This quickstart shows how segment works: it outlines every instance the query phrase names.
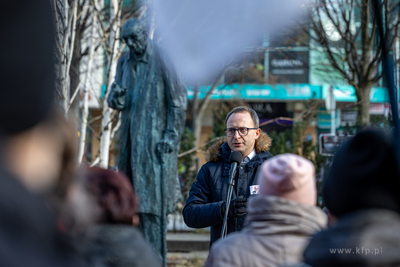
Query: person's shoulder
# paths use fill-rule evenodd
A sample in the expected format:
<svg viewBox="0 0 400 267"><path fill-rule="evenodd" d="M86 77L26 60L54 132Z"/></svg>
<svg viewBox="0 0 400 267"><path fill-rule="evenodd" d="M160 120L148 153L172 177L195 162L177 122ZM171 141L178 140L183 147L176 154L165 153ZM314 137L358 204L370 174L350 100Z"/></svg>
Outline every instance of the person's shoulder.
<svg viewBox="0 0 400 267"><path fill-rule="evenodd" d="M130 225L114 224L102 224L92 227L92 230L104 237L104 236L108 236L114 238L120 236L126 236L128 235L132 237L133 236L136 238L140 238L141 233L135 228Z"/></svg>
<svg viewBox="0 0 400 267"><path fill-rule="evenodd" d="M256 153L256 155L258 155L263 158L267 157L268 158L272 157L272 155L268 150L266 151L261 151Z"/></svg>
<svg viewBox="0 0 400 267"><path fill-rule="evenodd" d="M226 142L226 138L224 137L218 140L218 141L208 148L205 154L206 160L208 162L215 162L228 161L231 151L227 143Z"/></svg>
<svg viewBox="0 0 400 267"><path fill-rule="evenodd" d="M97 256L101 258L105 255L100 255L102 252L107 251L108 260L122 262L132 264L140 262L146 262L151 265L146 266L161 266L161 263L151 247L146 241L141 232L136 228L129 225L118 225L104 224L95 226L87 233L87 237L92 241L88 243L89 250L93 257Z"/></svg>
<svg viewBox="0 0 400 267"><path fill-rule="evenodd" d="M248 249L252 246L243 246L244 243L248 244L251 242L246 240L249 238L241 232L236 232L228 234L225 239L220 239L213 243L213 244L209 252L213 254L217 261L224 261L224 259L228 259L233 260L237 263L242 257L241 255L248 253Z"/></svg>
<svg viewBox="0 0 400 267"><path fill-rule="evenodd" d="M233 232L226 236L227 237L223 239L219 239L215 242L213 244L211 248L211 249L218 250L222 249L223 250L228 247L231 248L238 248L243 247L240 245L244 242L242 241L245 240L249 237L243 232Z"/></svg>
<svg viewBox="0 0 400 267"><path fill-rule="evenodd" d="M199 173L203 172L204 173L211 173L215 171L216 169L217 168L221 166L222 162L220 161L209 161L211 162L207 162L203 165L202 165Z"/></svg>
<svg viewBox="0 0 400 267"><path fill-rule="evenodd" d="M76 261L76 255L69 238L63 235L56 226L56 221L54 215L42 199L28 191L18 178L14 176L3 168L0 163L0 177L1 181L0 192L0 220L1 224L0 231L0 248L0 266L30 266L33 261L39 266L63 266L80 266Z"/></svg>

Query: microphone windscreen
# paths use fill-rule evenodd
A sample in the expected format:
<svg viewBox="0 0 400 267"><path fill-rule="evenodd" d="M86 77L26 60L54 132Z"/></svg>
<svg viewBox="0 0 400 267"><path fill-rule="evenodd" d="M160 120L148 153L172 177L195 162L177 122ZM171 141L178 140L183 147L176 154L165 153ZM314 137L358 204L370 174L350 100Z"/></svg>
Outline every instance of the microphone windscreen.
<svg viewBox="0 0 400 267"><path fill-rule="evenodd" d="M238 163L239 165L242 161L242 155L241 153L237 151L233 151L230 155L229 162L230 160L230 164L232 164L234 162Z"/></svg>

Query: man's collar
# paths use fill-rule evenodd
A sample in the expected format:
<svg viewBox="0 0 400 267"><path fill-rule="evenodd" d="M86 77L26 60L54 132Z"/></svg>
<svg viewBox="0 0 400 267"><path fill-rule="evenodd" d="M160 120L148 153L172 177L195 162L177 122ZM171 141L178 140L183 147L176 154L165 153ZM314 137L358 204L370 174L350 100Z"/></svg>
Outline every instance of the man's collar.
<svg viewBox="0 0 400 267"><path fill-rule="evenodd" d="M256 150L254 149L253 149L248 156L247 156L243 159L242 163L246 163L250 161L256 154Z"/></svg>
<svg viewBox="0 0 400 267"><path fill-rule="evenodd" d="M242 158L242 163L246 163L250 161L256 154L256 150L254 149L249 153L251 154L247 155L243 160ZM232 154L232 149L231 152Z"/></svg>

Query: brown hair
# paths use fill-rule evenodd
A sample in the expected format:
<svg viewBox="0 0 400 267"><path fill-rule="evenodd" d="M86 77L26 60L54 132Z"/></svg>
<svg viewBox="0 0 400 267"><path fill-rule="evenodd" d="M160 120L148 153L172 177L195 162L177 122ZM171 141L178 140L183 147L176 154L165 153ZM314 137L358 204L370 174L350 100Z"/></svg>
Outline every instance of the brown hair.
<svg viewBox="0 0 400 267"><path fill-rule="evenodd" d="M245 106L240 106L231 110L227 115L225 121L225 125L226 125L229 118L232 114L237 113L245 113L245 112L249 113L253 121L255 127L258 128L259 128L259 118L257 114L254 110L249 107Z"/></svg>
<svg viewBox="0 0 400 267"><path fill-rule="evenodd" d="M85 169L83 174L84 186L88 193L89 193L100 210L100 219L99 223L122 224L127 224L132 225L132 218L136 213L138 202L136 195L132 186L128 179L124 174L98 167L94 167Z"/></svg>

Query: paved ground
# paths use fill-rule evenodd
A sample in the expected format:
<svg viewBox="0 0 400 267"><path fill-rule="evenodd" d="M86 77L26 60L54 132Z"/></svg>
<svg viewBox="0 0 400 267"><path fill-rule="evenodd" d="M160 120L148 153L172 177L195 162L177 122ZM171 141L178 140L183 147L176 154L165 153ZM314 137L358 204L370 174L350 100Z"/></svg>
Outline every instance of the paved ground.
<svg viewBox="0 0 400 267"><path fill-rule="evenodd" d="M177 258L188 259L197 258L205 260L208 256L209 251L196 251L192 252L186 253L173 252L169 252L167 256L169 258Z"/></svg>
<svg viewBox="0 0 400 267"><path fill-rule="evenodd" d="M208 255L208 251L204 252L204 251L200 252L178 253L174 253L172 252L167 254L167 266L172 267L172 266L177 267L199 267L203 266Z"/></svg>
<svg viewBox="0 0 400 267"><path fill-rule="evenodd" d="M199 267L203 266L205 261L208 256L208 250L210 238L210 233L203 234L185 233L167 233L167 245L168 249L167 258L167 266L172 267Z"/></svg>
<svg viewBox="0 0 400 267"><path fill-rule="evenodd" d="M209 242L210 240L210 233L198 233L200 234L194 233L172 233L168 232L166 238L168 242L168 240L175 241L190 241Z"/></svg>
<svg viewBox="0 0 400 267"><path fill-rule="evenodd" d="M204 251L208 251L209 247L210 238L210 234L208 233L197 234L193 233L168 233L166 238L167 240L167 247L169 252L181 252Z"/></svg>

